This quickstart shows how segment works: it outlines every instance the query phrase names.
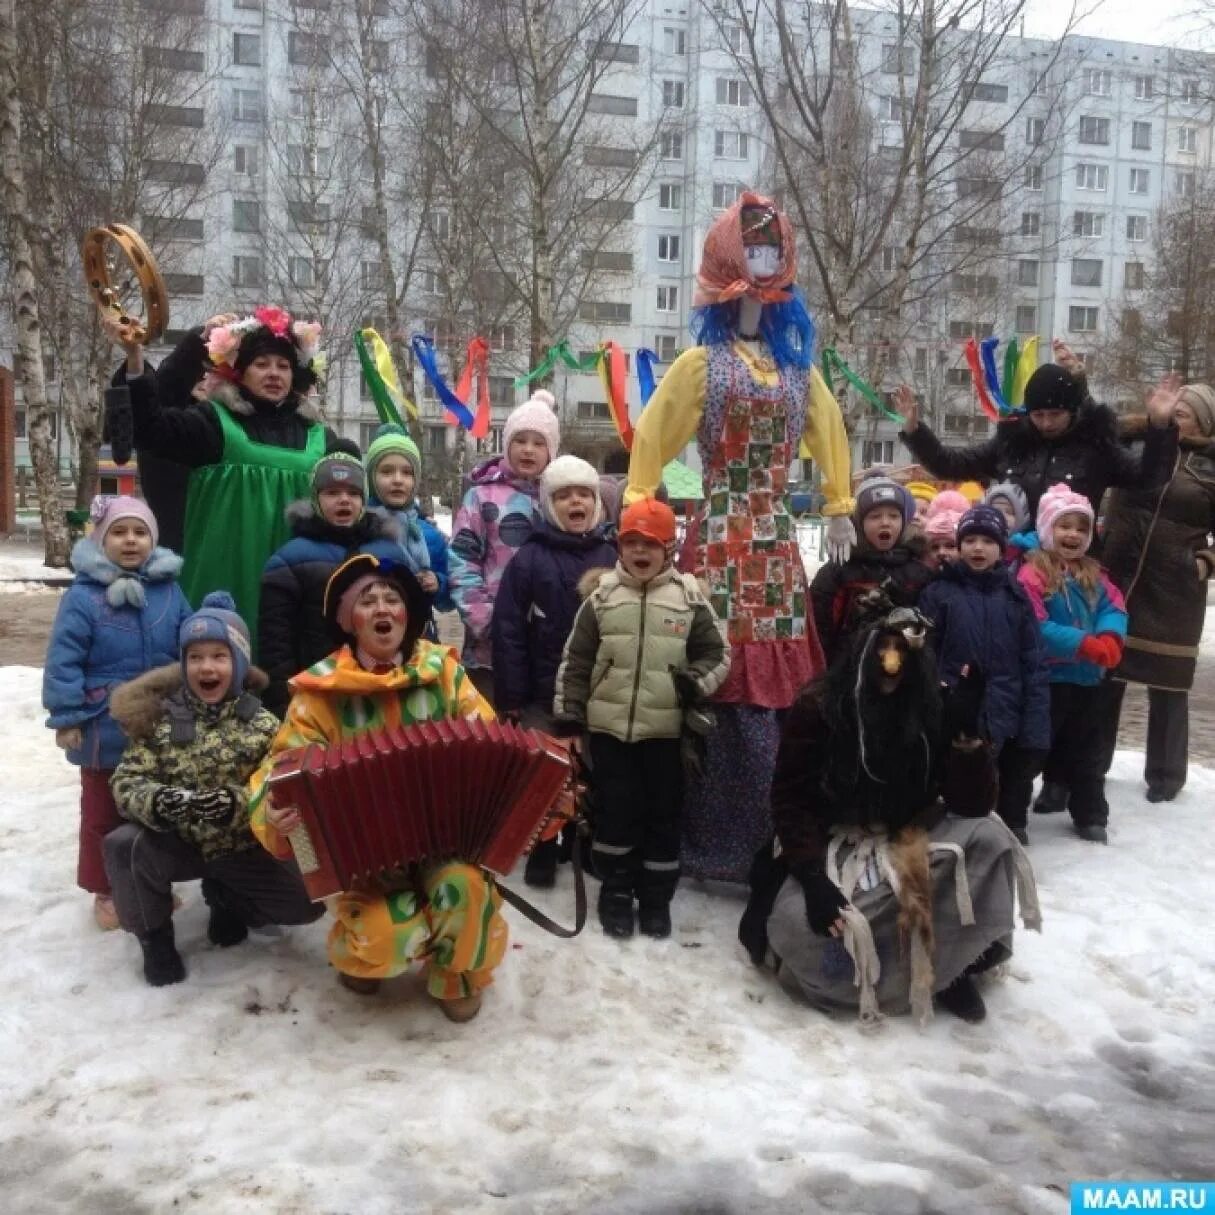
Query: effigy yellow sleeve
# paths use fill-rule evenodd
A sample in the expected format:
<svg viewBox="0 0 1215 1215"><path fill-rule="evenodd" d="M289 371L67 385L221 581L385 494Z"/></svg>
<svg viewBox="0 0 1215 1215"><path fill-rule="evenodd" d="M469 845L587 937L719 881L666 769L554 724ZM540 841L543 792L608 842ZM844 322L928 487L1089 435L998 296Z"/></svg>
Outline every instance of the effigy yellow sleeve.
<svg viewBox="0 0 1215 1215"><path fill-rule="evenodd" d="M655 496L666 464L679 455L695 435L703 413L707 391L708 347L695 346L682 353L664 374L635 429L624 504Z"/></svg>
<svg viewBox="0 0 1215 1215"><path fill-rule="evenodd" d="M854 505L850 490L850 444L840 408L818 367L813 366L808 376L806 422L799 450L800 457L813 459L822 473L822 490L826 499L822 513L827 517L851 514Z"/></svg>

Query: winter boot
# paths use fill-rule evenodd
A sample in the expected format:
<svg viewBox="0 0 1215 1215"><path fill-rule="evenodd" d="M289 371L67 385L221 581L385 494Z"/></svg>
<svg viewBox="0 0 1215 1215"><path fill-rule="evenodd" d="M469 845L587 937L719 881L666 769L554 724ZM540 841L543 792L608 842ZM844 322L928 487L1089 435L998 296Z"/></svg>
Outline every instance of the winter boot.
<svg viewBox="0 0 1215 1215"><path fill-rule="evenodd" d="M1029 846L1029 837L1027 828L1023 827L1013 827L1009 829L1013 835L1023 847Z"/></svg>
<svg viewBox="0 0 1215 1215"><path fill-rule="evenodd" d="M598 903L598 913L602 929L606 935L620 939L632 938L635 928L632 889L607 886L606 882L601 888Z"/></svg>
<svg viewBox="0 0 1215 1215"><path fill-rule="evenodd" d="M468 996L451 999L439 999L438 1001L441 1010L447 1019L455 1023L466 1023L476 1017L480 1010L482 1003L482 997L479 992Z"/></svg>
<svg viewBox="0 0 1215 1215"><path fill-rule="evenodd" d="M1150 803L1156 803L1174 800L1180 791L1180 786L1161 784L1153 784L1148 787L1144 798Z"/></svg>
<svg viewBox="0 0 1215 1215"><path fill-rule="evenodd" d="M225 948L237 945L248 937L248 927L242 917L226 905L223 899L222 890L205 878L202 883L203 896L209 907L210 913L207 932L208 938L213 945Z"/></svg>
<svg viewBox="0 0 1215 1215"><path fill-rule="evenodd" d="M156 987L170 985L183 981L187 975L184 964L175 946L175 936L172 921L168 920L159 928L138 937L143 954L145 980L148 984Z"/></svg>
<svg viewBox="0 0 1215 1215"><path fill-rule="evenodd" d="M972 977L964 973L933 997L937 1006L966 1022L976 1024L983 1021L986 1016L986 1008L983 1000Z"/></svg>
<svg viewBox="0 0 1215 1215"><path fill-rule="evenodd" d="M638 917L640 932L645 935L657 939L665 939L671 935L672 927L669 901L643 900L639 904L639 912Z"/></svg>
<svg viewBox="0 0 1215 1215"><path fill-rule="evenodd" d="M1034 813L1041 814L1061 813L1067 809L1070 792L1067 786L1049 781L1045 781L1033 805Z"/></svg>
<svg viewBox="0 0 1215 1215"><path fill-rule="evenodd" d="M552 889L556 884L556 876L560 847L557 838L546 841L538 841L533 848L527 860L524 875L524 883L530 887L540 889Z"/></svg>
<svg viewBox="0 0 1215 1215"><path fill-rule="evenodd" d="M1095 843L1108 844L1108 834L1105 826L1098 824L1075 824L1075 833L1083 840Z"/></svg>

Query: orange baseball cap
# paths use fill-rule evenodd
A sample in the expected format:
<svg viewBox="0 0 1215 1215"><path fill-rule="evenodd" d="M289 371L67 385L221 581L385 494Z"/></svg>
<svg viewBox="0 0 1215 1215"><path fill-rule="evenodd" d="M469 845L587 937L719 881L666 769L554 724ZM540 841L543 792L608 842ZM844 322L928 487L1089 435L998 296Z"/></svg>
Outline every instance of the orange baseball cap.
<svg viewBox="0 0 1215 1215"><path fill-rule="evenodd" d="M665 546L676 540L676 518L670 506L656 499L643 499L627 507L621 517L618 532L620 538L630 535L639 535Z"/></svg>

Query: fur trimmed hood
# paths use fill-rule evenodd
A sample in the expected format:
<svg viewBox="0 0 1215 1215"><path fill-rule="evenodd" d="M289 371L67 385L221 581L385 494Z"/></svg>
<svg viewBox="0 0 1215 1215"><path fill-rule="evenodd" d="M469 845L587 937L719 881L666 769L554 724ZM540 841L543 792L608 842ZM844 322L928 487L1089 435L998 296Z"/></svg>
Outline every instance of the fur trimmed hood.
<svg viewBox="0 0 1215 1215"><path fill-rule="evenodd" d="M166 714L165 702L184 688L184 677L180 663L171 663L153 669L114 689L110 699L110 713L128 737L135 740L149 736ZM260 668L250 665L245 678L243 690L257 694L268 686L269 679Z"/></svg>
<svg viewBox="0 0 1215 1215"><path fill-rule="evenodd" d="M251 416L257 412L256 407L242 394L238 385L212 375L207 386L208 397L214 402L222 405L232 413L241 416ZM312 394L302 397L294 391L276 408L293 413L310 422L318 422L324 420L318 399Z"/></svg>
<svg viewBox="0 0 1215 1215"><path fill-rule="evenodd" d="M126 570L111 561L91 538L85 537L78 541L73 548L70 559L71 567L77 575L107 587L121 578L136 578L149 582L160 582L176 579L182 567L183 559L171 550L163 547L154 548L148 558L138 570Z"/></svg>
<svg viewBox="0 0 1215 1215"><path fill-rule="evenodd" d="M401 534L400 524L385 508L368 506L361 517L351 527L340 527L330 523L321 516L314 503L308 499L301 499L289 504L285 511L285 518L295 536L326 542L337 543L349 548L360 546L378 539L399 542Z"/></svg>

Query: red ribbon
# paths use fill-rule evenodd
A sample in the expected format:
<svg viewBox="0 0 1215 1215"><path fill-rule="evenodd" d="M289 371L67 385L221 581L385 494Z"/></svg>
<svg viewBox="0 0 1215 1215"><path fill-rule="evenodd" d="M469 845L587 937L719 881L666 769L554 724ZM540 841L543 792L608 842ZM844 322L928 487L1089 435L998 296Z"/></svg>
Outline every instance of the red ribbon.
<svg viewBox="0 0 1215 1215"><path fill-rule="evenodd" d="M455 388L455 395L468 406L470 402L474 374L477 379L477 406L474 422L468 433L479 440L488 436L491 417L488 371L489 344L485 338L473 337L466 347L466 361ZM458 425L458 419L448 411L448 421Z"/></svg>
<svg viewBox="0 0 1215 1215"><path fill-rule="evenodd" d="M989 394L987 389L979 349L973 336L965 342L964 351L981 409L992 421L1000 421L1000 415Z"/></svg>
<svg viewBox="0 0 1215 1215"><path fill-rule="evenodd" d="M631 452L634 434L629 415L627 395L627 357L624 350L616 342L608 340L601 344L607 373L602 377L607 391L607 402L624 447Z"/></svg>

